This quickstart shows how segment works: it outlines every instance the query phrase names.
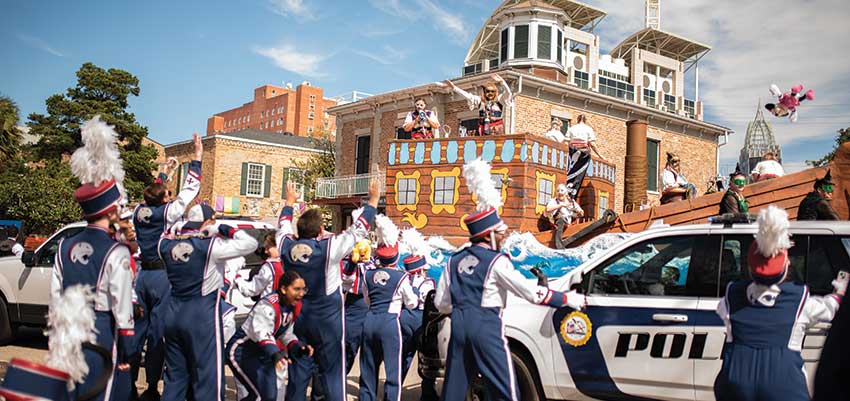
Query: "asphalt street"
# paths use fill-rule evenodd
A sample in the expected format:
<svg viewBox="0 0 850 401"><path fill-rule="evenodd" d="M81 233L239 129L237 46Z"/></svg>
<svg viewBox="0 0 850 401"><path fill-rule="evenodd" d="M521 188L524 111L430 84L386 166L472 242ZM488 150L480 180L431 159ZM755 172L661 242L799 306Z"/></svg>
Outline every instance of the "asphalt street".
<svg viewBox="0 0 850 401"><path fill-rule="evenodd" d="M9 345L0 347L0 379L5 375L8 362L14 357L42 362L47 352L47 339L39 329L21 328L15 341ZM415 401L419 399L420 387L420 379L416 372L417 366L415 361L403 385L402 401ZM359 363L355 363L351 373L348 377L348 400L356 400L359 387ZM236 400L235 383L233 376L230 371L226 368L227 387L226 400ZM144 379L144 369L141 370L138 385L141 392L146 386ZM382 397L383 390L378 394ZM381 381L380 388L384 387Z"/></svg>

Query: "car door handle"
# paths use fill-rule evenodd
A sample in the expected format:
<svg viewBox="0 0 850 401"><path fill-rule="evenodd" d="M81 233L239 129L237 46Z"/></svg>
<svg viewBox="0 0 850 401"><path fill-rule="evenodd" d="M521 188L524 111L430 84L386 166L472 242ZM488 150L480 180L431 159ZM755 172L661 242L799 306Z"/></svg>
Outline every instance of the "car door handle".
<svg viewBox="0 0 850 401"><path fill-rule="evenodd" d="M688 321L688 315L670 314L662 314L653 314L651 318L655 321L666 322L670 322L683 323Z"/></svg>

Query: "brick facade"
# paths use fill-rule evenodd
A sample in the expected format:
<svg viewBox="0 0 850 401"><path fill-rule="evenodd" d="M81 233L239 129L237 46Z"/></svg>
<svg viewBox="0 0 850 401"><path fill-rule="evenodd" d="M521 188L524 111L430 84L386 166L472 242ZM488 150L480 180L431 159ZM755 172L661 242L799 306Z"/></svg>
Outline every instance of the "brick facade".
<svg viewBox="0 0 850 401"><path fill-rule="evenodd" d="M224 134L204 137L204 151L202 159L202 185L197 199L215 207L217 197L238 198L241 209L239 213L223 213L231 215L237 214L261 218L275 218L280 210L284 194L283 180L286 169L294 167L294 161L303 161L320 151L302 146L296 146L245 139ZM270 166L269 190L267 196L250 196L241 194L242 184L242 163L253 163ZM188 163L194 156L194 148L191 141L187 141L165 146L166 156L177 158L180 163ZM178 173L168 185L173 192L177 185Z"/></svg>

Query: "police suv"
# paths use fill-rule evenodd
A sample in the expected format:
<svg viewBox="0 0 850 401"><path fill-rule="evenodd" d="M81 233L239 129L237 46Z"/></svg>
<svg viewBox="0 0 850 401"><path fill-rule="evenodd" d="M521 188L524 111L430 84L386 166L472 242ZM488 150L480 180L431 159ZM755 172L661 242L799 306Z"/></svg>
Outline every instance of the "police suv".
<svg viewBox="0 0 850 401"><path fill-rule="evenodd" d="M758 227L750 221L718 220L714 224L653 228L633 236L559 278L550 281L550 288L562 291L577 289L587 295L588 308L580 312L567 308L553 309L534 305L510 295L503 318L515 368L520 399L525 401L550 400L647 400L713 400L713 383L721 367L720 357L725 338L725 328L715 311L729 281L749 278L746 254ZM789 279L807 283L812 294L823 295L833 292L831 282L840 270L850 268L850 222L800 222L792 221L790 228L795 246L789 250L791 264ZM823 322L807 333L802 352L810 386L829 324ZM487 399L480 386L473 386L469 399Z"/></svg>

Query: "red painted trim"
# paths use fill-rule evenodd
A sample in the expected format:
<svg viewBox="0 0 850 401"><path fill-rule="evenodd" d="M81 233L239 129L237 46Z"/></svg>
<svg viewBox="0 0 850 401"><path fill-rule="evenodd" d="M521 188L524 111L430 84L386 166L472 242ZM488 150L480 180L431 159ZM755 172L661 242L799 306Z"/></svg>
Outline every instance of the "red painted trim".
<svg viewBox="0 0 850 401"><path fill-rule="evenodd" d="M44 400L41 398L37 398L33 396L26 394L12 391L4 388L0 388L0 395L4 400L9 401L39 401Z"/></svg>
<svg viewBox="0 0 850 401"><path fill-rule="evenodd" d="M38 374L56 379L65 381L69 380L70 376L67 372L49 367L41 364L18 358L13 358L8 365Z"/></svg>

